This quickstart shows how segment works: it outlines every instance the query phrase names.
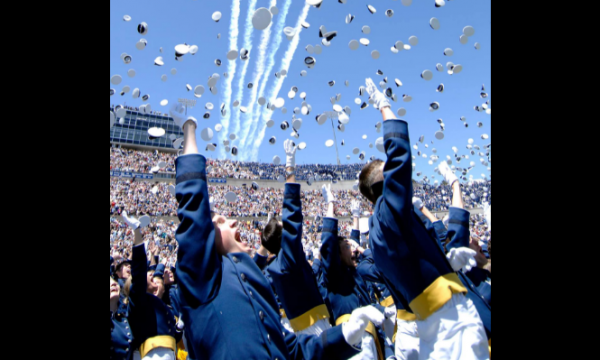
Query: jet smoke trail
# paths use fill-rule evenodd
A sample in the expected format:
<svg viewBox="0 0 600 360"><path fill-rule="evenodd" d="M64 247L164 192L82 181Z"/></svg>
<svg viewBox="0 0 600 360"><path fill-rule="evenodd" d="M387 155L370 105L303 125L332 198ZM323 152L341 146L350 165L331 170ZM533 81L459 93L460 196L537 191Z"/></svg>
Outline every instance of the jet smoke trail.
<svg viewBox="0 0 600 360"><path fill-rule="evenodd" d="M259 82L264 72L265 59L271 36L274 24L263 31L261 37L260 44L257 51L258 55L255 69L251 77L251 81L255 86L250 91L250 97L245 105L249 111L245 114L240 114L241 131L239 134L240 142L238 147L241 151L245 145L248 131L253 121L252 115L257 104L257 93L259 86ZM239 156L240 160L245 162L246 153L242 151ZM276 0L271 0L270 8L276 5ZM281 15L278 16L281 20Z"/></svg>
<svg viewBox="0 0 600 360"><path fill-rule="evenodd" d="M252 48L252 40L254 29L252 22L253 15L256 9L257 0L250 0L248 12L245 25L244 36L243 48L247 49L250 53L250 57L254 56L253 55ZM244 82L246 74L250 62L249 58L242 66L242 72L239 79L237 92L235 100L240 101L240 106L241 106L243 98L245 86ZM233 122L234 128L232 133L239 134L240 126L240 113L239 108L234 109L234 118Z"/></svg>
<svg viewBox="0 0 600 360"><path fill-rule="evenodd" d="M301 23L305 21L311 6L306 4L301 14L295 27L297 29L297 33L291 42L286 53L285 54L282 63L281 69L288 71L300 41L300 37L303 27L302 29ZM262 118L259 122L260 129L258 137L254 141L254 145L252 151L252 161L256 161L258 157L258 151L264 138L267 118L271 115L267 110L262 112ZM285 77L281 77L275 81L274 86L271 90L267 99L274 101L278 95L285 79Z"/></svg>
<svg viewBox="0 0 600 360"><path fill-rule="evenodd" d="M245 148L247 143L250 143L248 135L255 131L258 120L259 106L257 103L257 96L259 92L259 84L260 86L260 96L263 96L274 63L274 60L269 62L268 70L265 73L265 62L267 55L267 50L272 27L269 27L263 34L263 41L260 46L259 50L260 54L256 69L253 75L255 87L251 91L250 101L248 107L249 112L243 116L242 132L240 135L240 150ZM281 44L283 27L285 26L285 22L292 0L287 0L279 14L276 26L274 28L275 34L275 40L270 49L268 58L273 59ZM247 161L249 151L241 151L240 158L241 161ZM275 6L276 1L272 0L271 6ZM265 43L265 36L269 36Z"/></svg>
<svg viewBox="0 0 600 360"><path fill-rule="evenodd" d="M227 155L224 149L223 142L227 137L232 110L231 106L232 84L237 67L236 60L232 61L229 60L227 71L230 77L224 81L225 87L223 94L224 101L227 112L226 116L220 121L223 127L221 132L218 137L219 139L219 147L220 157L226 157ZM237 49L237 44L239 33L239 28L240 4L241 0L233 0L231 8L231 18L229 38L229 49Z"/></svg>

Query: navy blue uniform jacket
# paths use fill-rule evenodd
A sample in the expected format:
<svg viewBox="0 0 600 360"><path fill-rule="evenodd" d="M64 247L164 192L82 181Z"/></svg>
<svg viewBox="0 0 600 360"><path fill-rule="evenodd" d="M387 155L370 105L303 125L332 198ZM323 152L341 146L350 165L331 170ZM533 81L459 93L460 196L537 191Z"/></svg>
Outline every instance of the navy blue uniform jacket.
<svg viewBox="0 0 600 360"><path fill-rule="evenodd" d="M410 142L407 123L402 120L386 120L384 124L384 145L387 157L383 175L384 179L383 194L375 204L374 213L370 220L370 242L375 262L383 275L388 279L389 290L395 294L395 299L405 298L417 318L422 320L426 319L442 307L457 293L467 293L466 289L450 265L445 255L435 239L431 236L413 210L412 199L412 162Z"/></svg>
<svg viewBox="0 0 600 360"><path fill-rule="evenodd" d="M301 184L289 184L285 185L282 221L283 227L281 249L276 259L269 265L267 269L273 281L273 286L294 331L298 332L308 328L320 320L327 319L330 315L321 295L310 264L307 262L302 243L302 228L303 224L302 207L300 196Z"/></svg>

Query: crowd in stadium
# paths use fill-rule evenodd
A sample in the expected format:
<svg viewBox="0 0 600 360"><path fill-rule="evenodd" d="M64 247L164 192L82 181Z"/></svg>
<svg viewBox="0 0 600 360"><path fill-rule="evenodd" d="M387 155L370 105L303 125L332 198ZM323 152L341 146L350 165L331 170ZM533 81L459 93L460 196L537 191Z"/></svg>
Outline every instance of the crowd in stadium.
<svg viewBox="0 0 600 360"><path fill-rule="evenodd" d="M296 148L290 140L284 141L286 187L282 190L208 185L209 169L253 173L272 169L267 165L251 165L243 169L243 164L205 160L196 146L197 120L183 116L184 108L179 104L169 113L185 135L185 148L177 160L164 154L111 149L111 168L147 169L162 160L176 172L176 185L111 178L110 276L111 359L228 359L238 352L243 358L388 360L409 359L489 359L491 350L491 183L462 184L445 161L438 168L445 181L445 186L413 184L407 121L397 120L386 98L368 78L367 89L376 109L381 110L387 160L346 168L352 182L360 171L358 190L331 190L331 184L322 186L321 191L301 191L301 167L296 167ZM448 208L449 214L441 220L431 212ZM482 206L483 214L474 216L467 209ZM155 217L178 214L180 222ZM227 345L233 339L243 339L248 345ZM246 216L254 220L236 220ZM349 215L351 220L339 221Z"/></svg>

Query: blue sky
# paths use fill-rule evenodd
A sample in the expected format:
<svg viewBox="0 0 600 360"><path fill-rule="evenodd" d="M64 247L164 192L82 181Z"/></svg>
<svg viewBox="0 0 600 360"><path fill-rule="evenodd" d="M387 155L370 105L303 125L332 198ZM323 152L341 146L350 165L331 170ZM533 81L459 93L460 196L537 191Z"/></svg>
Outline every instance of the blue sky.
<svg viewBox="0 0 600 360"><path fill-rule="evenodd" d="M124 81L118 86L108 84L118 92L110 98L110 104L142 105L142 99L133 99L130 92L121 97L119 93L125 84L149 95L152 109L166 113L178 98L195 98L184 86L203 85L207 90L190 114L199 119L199 130L222 123L224 130L210 141L219 143L217 151L204 154L213 158L232 158L231 154L224 154L222 140L234 130L239 138L232 143L241 149L237 159L269 162L278 154L284 161L283 140L290 138L291 128L283 132L278 125L285 120L291 124L293 109L301 106L300 92L305 92L313 110L308 116L296 115L304 121L296 143L307 142L307 148L297 153L297 163L336 164L335 147L327 148L324 143L333 137L330 121L320 127L314 119L319 113L333 110L329 99L341 93L340 106L353 109L344 133L336 130L341 164L361 162L351 151L356 147L365 152L367 161L372 155L385 160L385 155L368 145L384 134L376 132L375 125L382 118L372 105L362 111L354 101L365 78L371 77L377 84L387 76L389 85L400 98L392 104L393 112L404 107L407 112L403 119L408 121L412 145L418 144L418 150L429 158L417 157L415 179L420 180L426 175L442 181L433 169L440 163L428 164L434 147L442 162L448 154L454 159L453 145L470 158L453 165L467 168L472 160L476 165L469 174L478 180L484 173L491 179L491 173L481 164L477 149L473 157L467 147L469 138L482 148L491 142L491 115L472 109L491 99L491 2L478 0L447 1L444 7L435 9L433 0L416 0L408 7L391 0L349 0L344 5L335 0L325 0L320 9L309 7L306 20L312 26L299 32L296 52L280 30L285 26L295 27L306 8L304 0L241 0L236 50L250 44L250 61L244 62L237 58L233 77L233 64L225 57L230 48L230 32L232 28L232 8L237 0L206 1L110 0L110 76L120 74ZM246 32L249 5L269 8L275 2L279 10L268 30ZM319 28L322 24L330 31L338 31L338 36L318 55L307 53L305 46L320 44ZM280 97L285 99L286 115L279 109L273 113L255 102L262 89L268 101ZM185 43L200 46L197 55L184 55L182 62L175 61L174 46ZM389 49L398 41L408 44L409 36L418 36L419 44L394 55ZM214 73L220 74L217 96L208 91L207 80ZM474 26L475 33L464 46L458 40L466 25ZM348 45L352 39L368 38L371 43L353 52ZM463 72L450 76L445 67L448 61L463 65ZM438 142L433 135L440 129L437 119L442 119L445 125L445 139ZM237 99L250 110L245 116L230 105ZM216 105L209 120L202 119L208 101ZM312 70L303 65L306 56L314 56L318 62ZM142 36L136 30L140 22L148 23L148 35ZM289 66L288 75L278 82L273 74ZM440 20L441 28L433 31L428 22L433 16ZM426 69L433 71L433 79L428 82L419 76ZM296 98L291 101L287 95L293 85L300 89ZM127 66L119 58L124 51L134 58ZM140 51L134 46L142 37L148 41L147 47ZM223 102L227 102L228 114L224 120L218 110ZM440 103L439 111L429 112L429 104L435 101ZM154 66L154 58L163 55L165 66ZM223 14L218 24L210 18L216 10ZM261 131L267 119L275 120L275 126ZM483 83L489 96L486 100L479 97ZM372 50L378 50L382 56L375 61L371 56ZM349 26L344 22L349 13L356 17ZM440 82L446 86L443 94L435 92ZM412 96L413 100L407 103L402 101L403 93ZM443 56L446 48L454 49L454 56ZM395 10L392 19L385 16L386 9ZM129 69L137 71L134 79L126 76ZM365 24L372 29L366 36L361 30ZM373 5L378 11L371 15L366 5ZM170 100L168 107L159 106L162 99ZM443 73L436 70L437 62L445 66ZM276 135L277 143L272 146L267 140ZM465 128L460 116L465 116L470 127ZM397 77L404 85L398 89L394 83ZM132 17L130 22L123 21L124 14ZM489 134L489 140L481 140L481 134ZM425 143L417 143L421 135L425 135ZM481 43L480 51L474 48L475 41ZM214 64L215 58L222 61L220 68ZM245 86L254 82L254 92ZM336 81L334 88L327 85L330 80ZM299 76L302 70L309 72L306 77ZM207 144L199 138L202 151ZM171 68L177 68L177 75L171 75ZM224 72L230 72L230 79L224 79ZM161 79L163 73L169 78L165 83ZM384 76L376 75L377 70L383 70ZM247 135L243 145L240 135Z"/></svg>

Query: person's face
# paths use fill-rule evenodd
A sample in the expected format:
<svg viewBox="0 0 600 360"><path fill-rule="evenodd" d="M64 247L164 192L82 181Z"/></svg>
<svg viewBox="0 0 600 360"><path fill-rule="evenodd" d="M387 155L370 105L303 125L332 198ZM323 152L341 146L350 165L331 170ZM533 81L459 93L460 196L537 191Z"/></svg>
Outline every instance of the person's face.
<svg viewBox="0 0 600 360"><path fill-rule="evenodd" d="M164 274L165 284L166 285L170 285L175 283L174 279L174 275L171 270L167 269Z"/></svg>
<svg viewBox="0 0 600 360"><path fill-rule="evenodd" d="M156 278L153 278L152 281L155 287L153 294L161 300L165 292L165 288L163 283L160 279Z"/></svg>
<svg viewBox="0 0 600 360"><path fill-rule="evenodd" d="M471 238L471 239L469 247L477 253L475 257L475 259L479 268L481 268L485 267L488 263L488 261L480 245L479 244L479 239L472 237Z"/></svg>
<svg viewBox="0 0 600 360"><path fill-rule="evenodd" d="M153 294L157 291L157 287L154 281L153 274L152 272L148 272L147 275L147 293Z"/></svg>
<svg viewBox="0 0 600 360"><path fill-rule="evenodd" d="M250 256L252 249L247 241L241 241L241 234L239 229L237 220L228 220L225 216L217 215L213 218L213 222L215 229L215 240L218 254L223 256L232 253L246 253Z"/></svg>
<svg viewBox="0 0 600 360"><path fill-rule="evenodd" d="M120 296L120 288L118 283L111 278L110 279L110 301L118 300Z"/></svg>
<svg viewBox="0 0 600 360"><path fill-rule="evenodd" d="M120 279L127 280L131 275L131 267L129 264L125 264L117 274L118 275Z"/></svg>
<svg viewBox="0 0 600 360"><path fill-rule="evenodd" d="M340 249L341 259L342 263L351 268L355 268L357 266L353 260L353 254L351 250L351 246L349 242L346 240L344 242L340 241Z"/></svg>

